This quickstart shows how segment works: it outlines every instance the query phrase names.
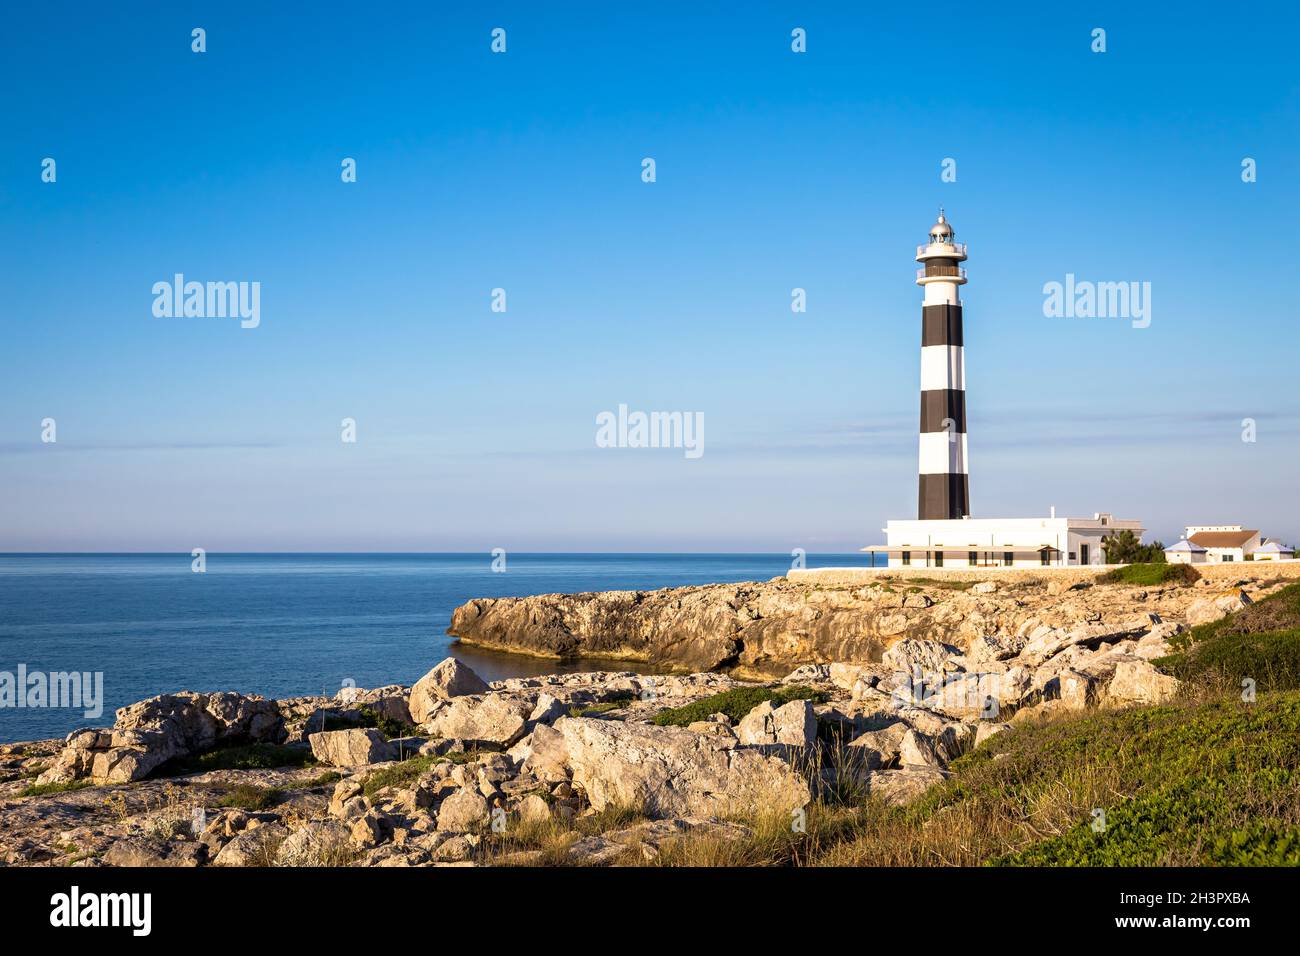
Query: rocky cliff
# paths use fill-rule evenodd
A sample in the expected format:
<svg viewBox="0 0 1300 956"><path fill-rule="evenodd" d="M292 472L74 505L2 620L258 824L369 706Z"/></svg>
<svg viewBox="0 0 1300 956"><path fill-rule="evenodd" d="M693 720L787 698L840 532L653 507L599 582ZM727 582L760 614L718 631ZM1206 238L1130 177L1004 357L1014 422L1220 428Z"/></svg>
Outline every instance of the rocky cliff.
<svg viewBox="0 0 1300 956"><path fill-rule="evenodd" d="M983 581L888 573L780 578L765 582L639 591L618 591L472 600L454 611L448 632L465 644L549 658L603 657L644 662L674 671L728 670L740 676L779 676L802 664L879 660L886 649L907 637L938 641L964 648L980 638L1018 640L1041 626L1060 628L1121 622L1139 615L1156 615L1159 620L1190 625L1215 618L1281 586L1279 574L1300 575L1294 568L1215 569L1195 586L1135 587L1095 584L1088 573L1003 576L994 572Z"/></svg>

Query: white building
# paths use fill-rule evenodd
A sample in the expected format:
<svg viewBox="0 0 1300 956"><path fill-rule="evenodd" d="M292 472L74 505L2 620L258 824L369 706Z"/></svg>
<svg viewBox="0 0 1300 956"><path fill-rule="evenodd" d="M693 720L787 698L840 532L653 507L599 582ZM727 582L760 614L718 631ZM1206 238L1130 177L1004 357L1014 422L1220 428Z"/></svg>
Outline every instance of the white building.
<svg viewBox="0 0 1300 956"><path fill-rule="evenodd" d="M1199 564L1205 563L1207 559L1207 549L1184 538L1172 546L1165 548L1164 553L1168 563Z"/></svg>
<svg viewBox="0 0 1300 956"><path fill-rule="evenodd" d="M1252 552L1253 560L1260 561L1293 560L1295 555L1293 549L1278 542L1270 540Z"/></svg>
<svg viewBox="0 0 1300 956"><path fill-rule="evenodd" d="M1240 525L1216 525L1212 526L1188 526L1185 530L1185 539L1206 549L1206 563L1216 563L1239 562L1246 560L1246 556L1263 544L1258 530L1245 529Z"/></svg>
<svg viewBox="0 0 1300 956"><path fill-rule="evenodd" d="M970 568L1101 565L1105 563L1102 541L1106 536L1129 529L1139 538L1145 530L1139 521L1116 519L1108 513L1098 513L1089 518L1056 517L1053 509L1051 516L1035 518L971 518L940 520L889 520L884 531L888 544L862 549L867 552L887 554L889 567L947 567Z"/></svg>

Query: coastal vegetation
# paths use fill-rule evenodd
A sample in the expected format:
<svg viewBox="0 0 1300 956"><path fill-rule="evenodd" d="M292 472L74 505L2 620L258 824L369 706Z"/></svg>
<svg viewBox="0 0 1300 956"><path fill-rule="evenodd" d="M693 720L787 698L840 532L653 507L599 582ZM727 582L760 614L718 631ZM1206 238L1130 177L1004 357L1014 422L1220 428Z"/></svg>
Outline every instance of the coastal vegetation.
<svg viewBox="0 0 1300 956"><path fill-rule="evenodd" d="M664 710L653 718L652 723L659 726L674 726L685 727L694 722L708 720L712 714L722 713L734 722L738 722L757 706L764 703L770 703L777 706L797 700L808 700L818 704L826 700L826 694L805 686L793 686L780 688L750 687L735 688L681 707Z"/></svg>
<svg viewBox="0 0 1300 956"><path fill-rule="evenodd" d="M1122 584L1140 586L1157 586L1167 584L1191 585L1201 578L1200 574L1193 566L1186 564L1166 563L1162 562L1128 564L1108 571L1097 578L1098 584Z"/></svg>
<svg viewBox="0 0 1300 956"><path fill-rule="evenodd" d="M1130 529L1123 529L1117 533L1103 537L1102 548L1107 564L1165 563L1164 544L1158 541L1143 546L1139 537Z"/></svg>

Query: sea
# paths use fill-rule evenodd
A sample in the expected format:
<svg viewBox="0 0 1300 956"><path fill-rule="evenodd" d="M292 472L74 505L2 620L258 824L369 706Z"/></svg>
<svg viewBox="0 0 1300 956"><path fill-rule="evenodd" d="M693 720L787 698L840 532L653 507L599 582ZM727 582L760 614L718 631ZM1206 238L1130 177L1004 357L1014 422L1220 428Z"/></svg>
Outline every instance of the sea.
<svg viewBox="0 0 1300 956"><path fill-rule="evenodd" d="M191 554L21 554L0 554L0 743L61 737L81 726L112 726L114 709L164 692L229 690L275 697L336 693L342 687L411 684L446 656L459 657L486 680L577 670L649 670L626 663L596 660L555 661L457 647L446 632L453 609L472 598L763 581L785 573L793 565L790 554L407 554L206 554L204 571L195 571ZM21 669L30 689L33 676L77 672L102 681L102 713L95 715L47 698L42 706L17 706L38 700L16 688ZM870 554L806 555L807 567L871 566Z"/></svg>

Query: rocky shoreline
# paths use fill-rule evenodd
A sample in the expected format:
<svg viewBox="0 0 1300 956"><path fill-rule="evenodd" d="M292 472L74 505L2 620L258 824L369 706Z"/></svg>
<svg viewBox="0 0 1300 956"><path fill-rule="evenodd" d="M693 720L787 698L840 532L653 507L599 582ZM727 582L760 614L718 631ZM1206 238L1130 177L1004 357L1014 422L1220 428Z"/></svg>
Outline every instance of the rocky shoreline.
<svg viewBox="0 0 1300 956"><path fill-rule="evenodd" d="M1300 579L1300 565L1204 568L1198 587L1163 586L1146 588L1093 584L1103 569L1053 569L1040 573L1019 570L990 573L905 570L806 571L762 582L638 591L613 591L472 600L454 610L448 632L467 646L554 659L597 657L634 661L681 673L720 670L749 679L776 679L801 664L880 660L886 648L905 638L935 640L963 647L987 636L1011 641L1041 626L1065 628L1084 623L1108 623L1147 614L1192 626L1219 614L1218 601L1231 606L1235 592L1254 581Z"/></svg>
<svg viewBox="0 0 1300 956"><path fill-rule="evenodd" d="M950 762L1015 724L1093 709L1158 704L1178 693L1178 681L1150 663L1170 651L1169 640L1189 626L1221 618L1282 589L1297 571L1254 567L1192 586L1130 587L1046 578L991 579L956 588L914 577L830 584L785 579L754 584L469 602L453 618L452 631L476 643L556 656L624 651L690 673L654 676L602 671L486 682L450 657L413 684L281 700L231 693L162 695L119 710L112 728L76 731L66 739L0 746L0 863L93 866L434 865L649 862L685 839L745 840L764 814L798 827L801 814L833 793L893 805L909 802L948 776Z"/></svg>

